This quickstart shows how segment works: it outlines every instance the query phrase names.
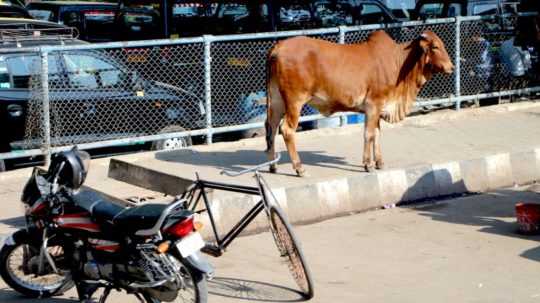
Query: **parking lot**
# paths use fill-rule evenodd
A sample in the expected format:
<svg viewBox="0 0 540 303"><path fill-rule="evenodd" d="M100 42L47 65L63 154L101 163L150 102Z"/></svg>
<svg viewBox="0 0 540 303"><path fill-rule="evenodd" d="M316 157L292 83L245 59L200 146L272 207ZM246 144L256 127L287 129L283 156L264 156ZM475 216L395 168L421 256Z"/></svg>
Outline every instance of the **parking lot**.
<svg viewBox="0 0 540 303"><path fill-rule="evenodd" d="M540 236L526 236L517 233L518 228L514 213L514 205L518 202L540 202L540 185L502 190L407 208L395 208L373 211L330 220L320 223L296 228L315 279L315 297L312 302L539 302L540 288L536 282L540 268ZM239 238L221 259L210 259L216 268L216 277L209 284L210 302L294 302L300 300L300 296L294 292L294 284L284 264L279 263L277 252L269 233ZM36 302L22 298L2 284L0 295L0 302ZM39 301L50 303L74 302L73 291L62 297ZM135 298L116 293L111 302L137 302Z"/></svg>

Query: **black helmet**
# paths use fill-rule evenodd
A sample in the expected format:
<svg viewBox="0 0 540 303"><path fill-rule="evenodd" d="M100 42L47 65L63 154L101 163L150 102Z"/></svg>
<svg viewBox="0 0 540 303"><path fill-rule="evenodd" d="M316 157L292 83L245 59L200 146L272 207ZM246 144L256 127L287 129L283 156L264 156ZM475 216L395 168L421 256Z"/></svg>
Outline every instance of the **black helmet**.
<svg viewBox="0 0 540 303"><path fill-rule="evenodd" d="M51 176L58 174L58 184L66 186L75 190L79 189L83 185L89 169L90 161L90 155L86 152L80 151L75 147L71 149L71 150L59 153L53 156L49 170Z"/></svg>

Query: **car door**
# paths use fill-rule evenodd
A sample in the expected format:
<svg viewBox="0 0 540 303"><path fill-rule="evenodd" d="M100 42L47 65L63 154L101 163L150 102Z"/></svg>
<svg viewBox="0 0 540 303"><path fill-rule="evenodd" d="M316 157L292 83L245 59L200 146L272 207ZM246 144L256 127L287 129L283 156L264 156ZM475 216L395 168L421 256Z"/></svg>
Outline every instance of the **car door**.
<svg viewBox="0 0 540 303"><path fill-rule="evenodd" d="M0 56L0 129L5 130L0 132L0 153L14 149L29 148L36 148L40 146L42 135L42 104L39 98L32 98L41 93L39 79L40 58L36 54L20 53L18 54L7 54ZM51 54L49 57L48 67L50 84L54 86L61 80L58 70L57 57Z"/></svg>
<svg viewBox="0 0 540 303"><path fill-rule="evenodd" d="M60 54L67 79L69 93L64 101L65 107L59 114L69 113L62 118L65 136L81 136L77 140L87 141L102 140L131 136L153 134L172 124L183 126L186 118L184 114L185 108L193 105L184 103L178 88L174 93L175 86L169 85L159 85L144 79L135 72L130 70L115 59L102 52L94 51L71 51Z"/></svg>
<svg viewBox="0 0 540 303"><path fill-rule="evenodd" d="M59 135L67 139L71 137L78 142L99 140L123 132L128 132L134 128L132 117L135 109L129 109L129 102L136 98L136 92L131 85L129 72L124 70L112 59L102 55L97 51L67 51L61 53L60 60L66 80L63 96L59 96L55 113Z"/></svg>

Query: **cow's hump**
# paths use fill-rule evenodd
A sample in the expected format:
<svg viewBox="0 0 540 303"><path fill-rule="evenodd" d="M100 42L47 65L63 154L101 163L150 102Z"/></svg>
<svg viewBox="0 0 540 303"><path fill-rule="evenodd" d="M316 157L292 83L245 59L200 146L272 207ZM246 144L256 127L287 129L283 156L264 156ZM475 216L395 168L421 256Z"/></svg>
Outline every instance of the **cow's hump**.
<svg viewBox="0 0 540 303"><path fill-rule="evenodd" d="M393 45L396 43L395 42L386 32L382 30L378 30L378 31L373 32L368 36L367 41L368 43L373 44L379 44L382 46L388 46Z"/></svg>

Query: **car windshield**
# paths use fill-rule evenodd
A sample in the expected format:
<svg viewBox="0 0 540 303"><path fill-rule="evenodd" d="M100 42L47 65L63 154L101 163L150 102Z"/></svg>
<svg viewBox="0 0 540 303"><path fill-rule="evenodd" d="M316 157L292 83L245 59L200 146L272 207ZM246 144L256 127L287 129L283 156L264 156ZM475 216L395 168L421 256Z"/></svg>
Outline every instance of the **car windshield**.
<svg viewBox="0 0 540 303"><path fill-rule="evenodd" d="M492 15L497 13L497 4L495 3L487 3L485 4L478 4L474 5L473 10L473 15Z"/></svg>
<svg viewBox="0 0 540 303"><path fill-rule="evenodd" d="M397 18L405 18L409 19L410 17L410 12L414 10L415 6L415 1L413 0L385 0L385 4L392 12Z"/></svg>
<svg viewBox="0 0 540 303"><path fill-rule="evenodd" d="M352 7L348 3L342 2L329 2L323 1L321 2L317 2L314 4L315 12L315 17L320 21L321 25L325 26L348 25L353 25L353 16Z"/></svg>
<svg viewBox="0 0 540 303"><path fill-rule="evenodd" d="M42 8L35 8L29 7L29 14L34 18L40 20L48 21L52 21L55 22L56 20L56 15L53 10Z"/></svg>

